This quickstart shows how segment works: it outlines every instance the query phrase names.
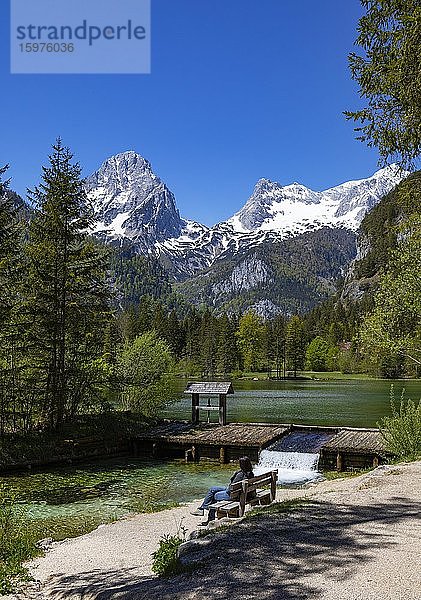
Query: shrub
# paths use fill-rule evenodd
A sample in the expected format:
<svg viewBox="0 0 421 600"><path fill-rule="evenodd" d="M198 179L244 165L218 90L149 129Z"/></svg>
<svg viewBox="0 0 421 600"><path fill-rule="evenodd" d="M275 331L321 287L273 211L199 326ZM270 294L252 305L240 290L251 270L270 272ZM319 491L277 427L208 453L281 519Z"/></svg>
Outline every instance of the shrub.
<svg viewBox="0 0 421 600"><path fill-rule="evenodd" d="M182 569L178 557L178 548L185 540L187 529L182 524L182 519L175 535L166 534L160 538L159 547L152 555L153 558L152 571L159 576L170 576L179 573Z"/></svg>
<svg viewBox="0 0 421 600"><path fill-rule="evenodd" d="M392 416L384 417L378 425L385 441L387 450L398 457L405 460L411 460L415 459L421 455L421 400L417 403L408 398L405 402L404 396L405 390L402 391L399 410L397 408L395 402L393 385L391 386L390 399Z"/></svg>
<svg viewBox="0 0 421 600"><path fill-rule="evenodd" d="M171 536L167 534L161 537L158 550L153 553L153 560L152 571L159 576L169 576L177 573L180 569L177 553L179 547L183 541L180 537L175 535Z"/></svg>

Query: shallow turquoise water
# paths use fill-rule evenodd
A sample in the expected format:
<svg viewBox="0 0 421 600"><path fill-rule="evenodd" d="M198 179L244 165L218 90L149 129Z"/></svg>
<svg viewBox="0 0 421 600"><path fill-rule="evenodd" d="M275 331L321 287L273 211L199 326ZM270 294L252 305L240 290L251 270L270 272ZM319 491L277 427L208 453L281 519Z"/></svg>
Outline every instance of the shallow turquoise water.
<svg viewBox="0 0 421 600"><path fill-rule="evenodd" d="M53 469L46 472L25 474L0 478L0 484L7 495L14 496L25 509L30 519L60 518L92 516L108 519L118 518L130 513L157 510L169 503L183 502L202 497L207 488L213 485L225 485L233 469L233 465L205 464L186 464L180 460L169 461L147 460L110 459L71 467Z"/></svg>

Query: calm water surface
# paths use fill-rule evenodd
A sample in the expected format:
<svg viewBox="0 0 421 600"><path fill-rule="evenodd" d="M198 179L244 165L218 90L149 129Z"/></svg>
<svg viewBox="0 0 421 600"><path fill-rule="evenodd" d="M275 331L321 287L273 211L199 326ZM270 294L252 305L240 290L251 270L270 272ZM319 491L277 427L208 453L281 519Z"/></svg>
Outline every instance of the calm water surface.
<svg viewBox="0 0 421 600"><path fill-rule="evenodd" d="M390 413L389 387L394 383L395 397L399 401L403 387L406 391L406 396L418 400L421 396L421 380L395 381L374 380L322 381L287 381L283 382L238 380L234 384L235 394L227 399L228 420L232 422L263 422L350 426L363 427L375 427L381 417ZM191 414L191 402L189 398L183 398L165 410L165 416L169 418L189 419ZM217 415L211 413L211 420L215 420Z"/></svg>
<svg viewBox="0 0 421 600"><path fill-rule="evenodd" d="M167 461L145 460L109 459L103 461L71 467L53 469L48 472L25 474L0 478L0 484L7 495L15 496L26 511L29 519L64 518L78 518L86 516L95 516L105 520L119 518L130 513L159 510L170 503L185 502L203 496L208 487L215 485L223 485L228 481L233 469L233 465L205 464L185 464L182 460Z"/></svg>

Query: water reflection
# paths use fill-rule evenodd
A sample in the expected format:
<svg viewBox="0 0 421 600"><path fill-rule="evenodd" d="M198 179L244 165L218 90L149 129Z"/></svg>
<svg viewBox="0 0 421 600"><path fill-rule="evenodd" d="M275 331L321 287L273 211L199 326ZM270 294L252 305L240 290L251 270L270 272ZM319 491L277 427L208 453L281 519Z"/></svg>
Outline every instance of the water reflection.
<svg viewBox="0 0 421 600"><path fill-rule="evenodd" d="M286 382L236 380L234 384L235 394L227 399L228 420L232 422L262 422L352 426L361 427L374 427L383 416L390 414L389 396L391 382L395 388L395 397L399 398L403 388L406 388L406 396L417 400L421 395L421 380L402 381L366 380L308 381ZM183 398L165 410L164 416L170 418L189 419L191 412L190 399ZM180 391L185 383L180 382Z"/></svg>

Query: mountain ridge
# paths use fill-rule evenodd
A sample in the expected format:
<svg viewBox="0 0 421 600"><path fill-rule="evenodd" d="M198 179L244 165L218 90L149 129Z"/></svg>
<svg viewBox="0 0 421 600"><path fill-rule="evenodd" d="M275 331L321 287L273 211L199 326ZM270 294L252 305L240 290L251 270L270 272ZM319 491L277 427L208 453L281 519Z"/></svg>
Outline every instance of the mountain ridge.
<svg viewBox="0 0 421 600"><path fill-rule="evenodd" d="M180 295L193 304L204 303L218 311L243 311L251 307L263 316L307 310L334 293L337 278L343 275L356 253L356 232L364 216L408 174L393 166L379 170L369 178L345 182L319 193L299 183L285 185L262 178L256 184L252 194L241 208L232 217L211 227L180 216L174 195L163 181L153 172L151 163L132 150L108 158L96 172L85 181L86 190L95 212L96 221L93 233L105 242L121 247L129 244L135 254L149 256L159 261Z"/></svg>
<svg viewBox="0 0 421 600"><path fill-rule="evenodd" d="M342 227L355 231L366 213L408 173L400 171L395 165L381 169L368 178L346 182L320 192L316 192L299 183L285 185L263 178L258 181L251 196L234 216L211 227L180 216L174 195L160 178L153 172L151 163L132 150L108 158L95 173L86 179L86 190L94 208L96 223L93 232L103 240L115 245L129 240L138 252L152 254L162 262L174 280L182 281L195 275L218 261L238 252L243 248L256 247L264 243L274 243L286 238L325 227Z"/></svg>

